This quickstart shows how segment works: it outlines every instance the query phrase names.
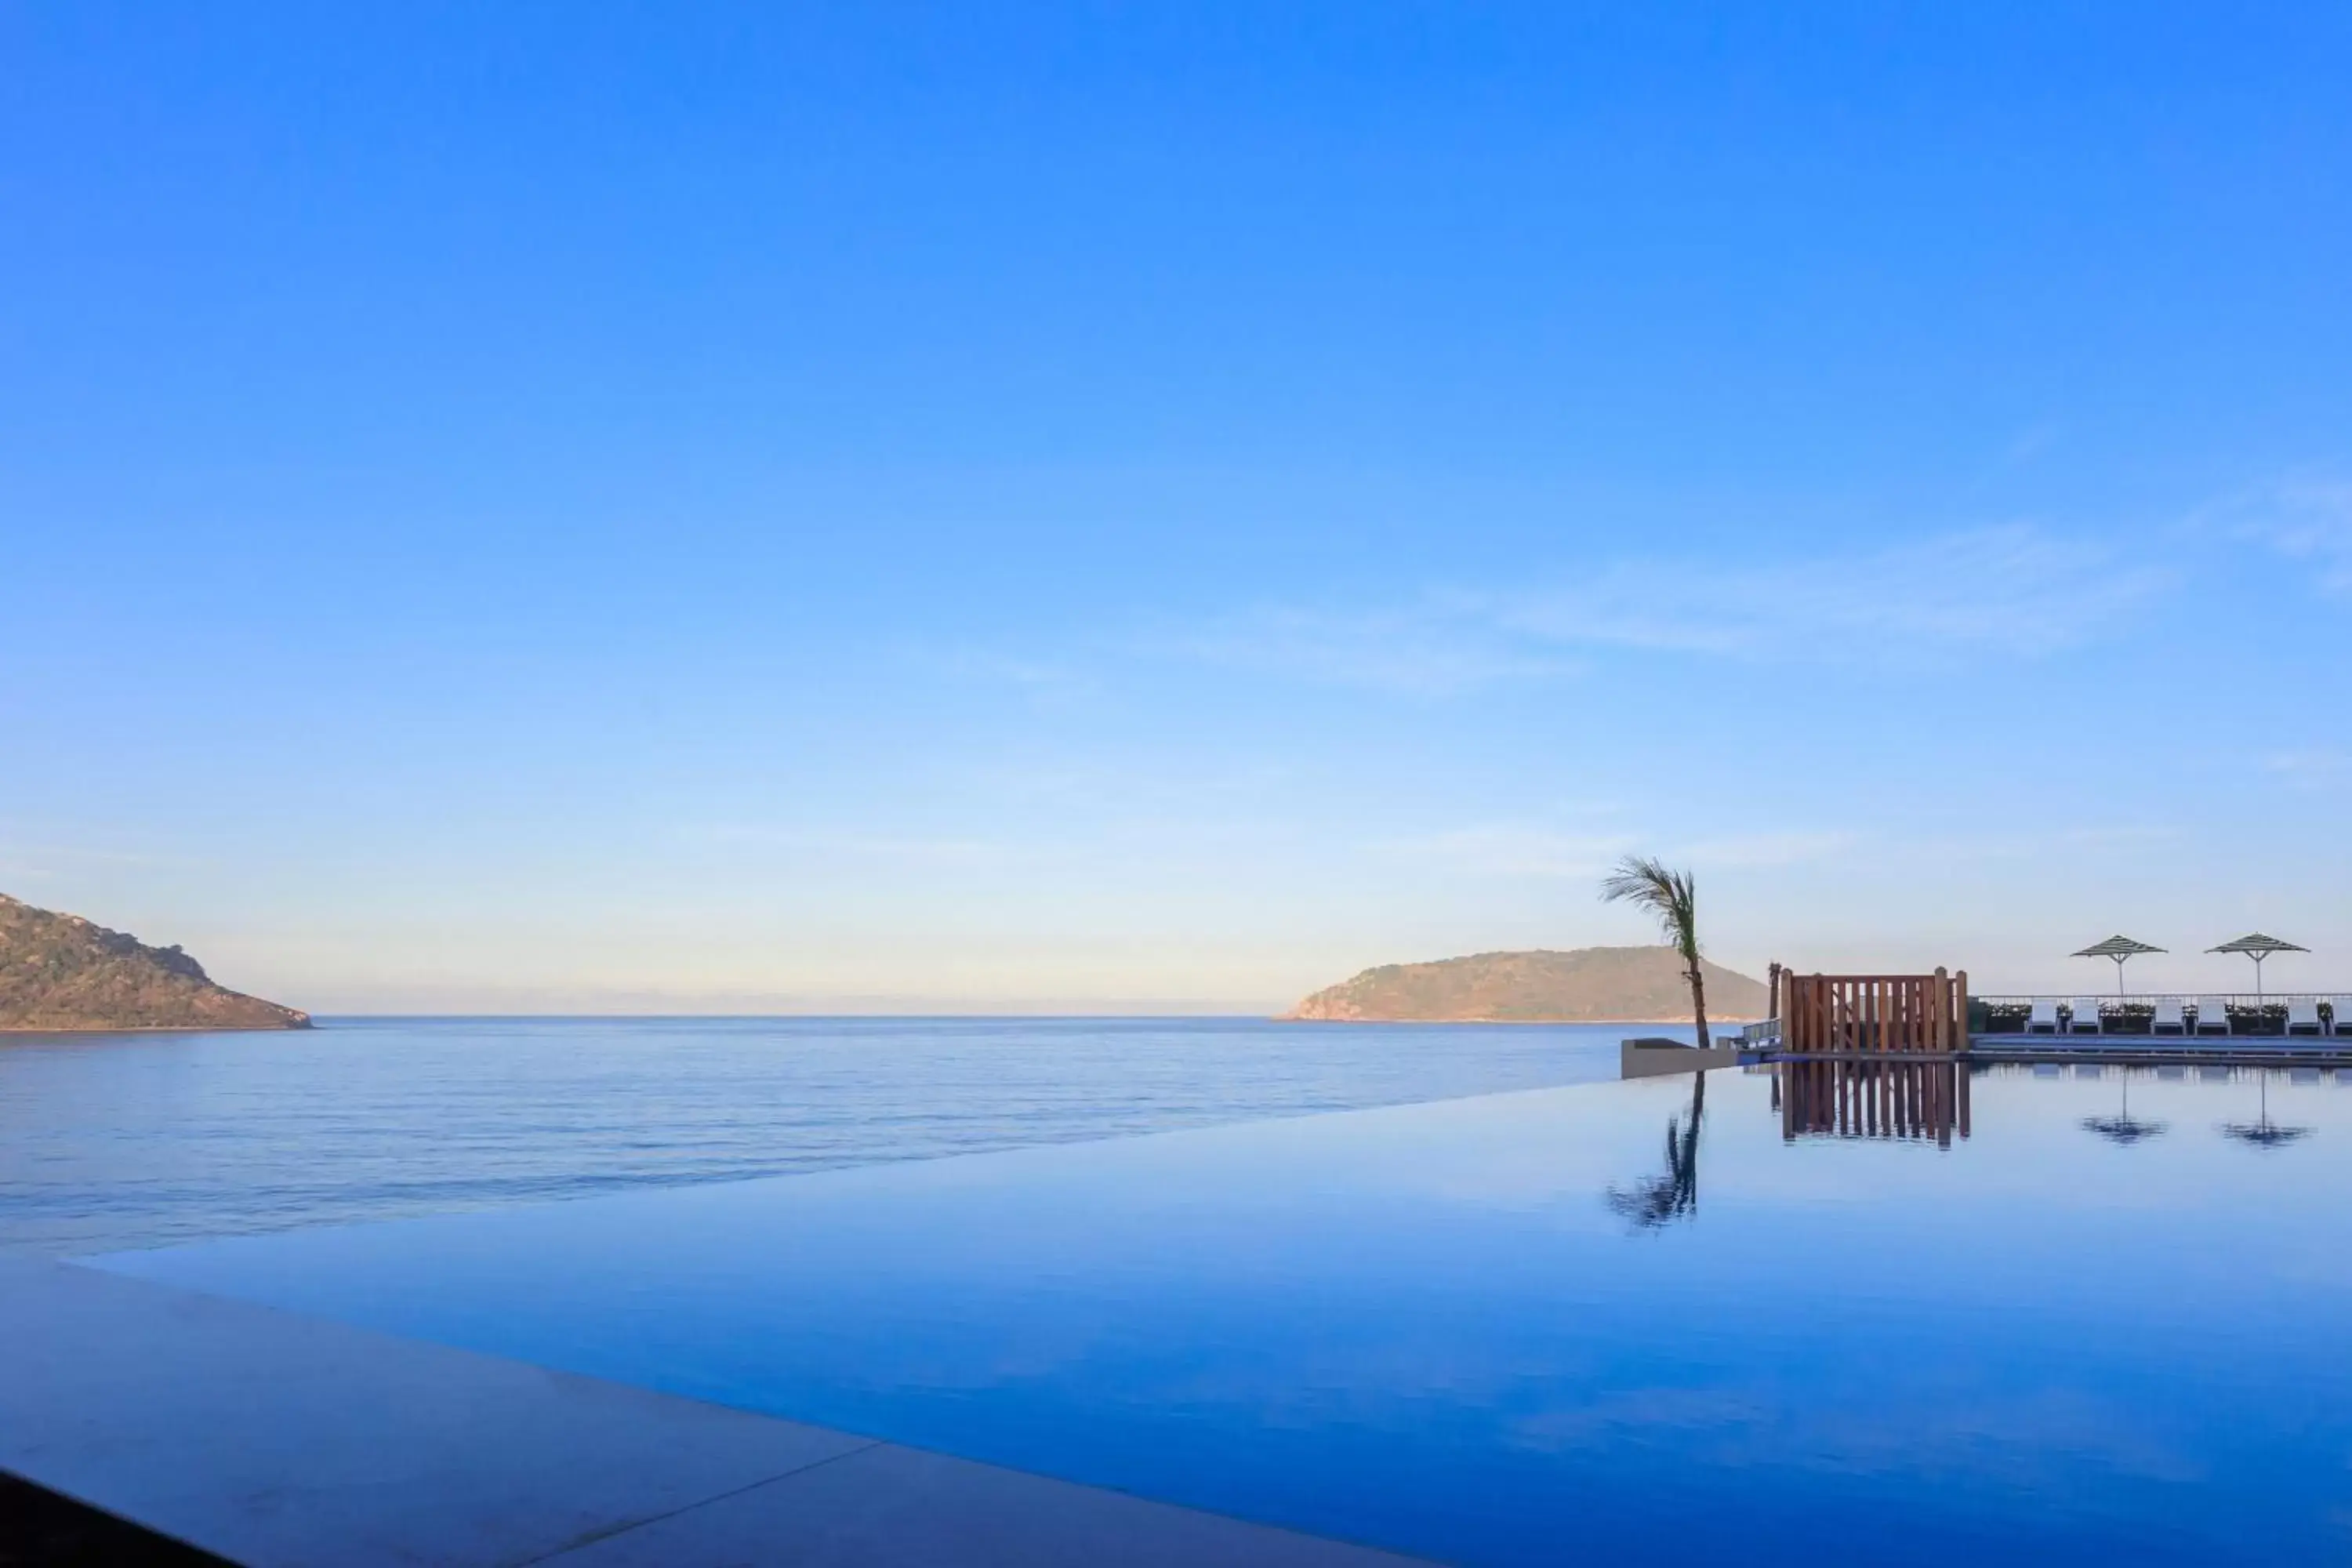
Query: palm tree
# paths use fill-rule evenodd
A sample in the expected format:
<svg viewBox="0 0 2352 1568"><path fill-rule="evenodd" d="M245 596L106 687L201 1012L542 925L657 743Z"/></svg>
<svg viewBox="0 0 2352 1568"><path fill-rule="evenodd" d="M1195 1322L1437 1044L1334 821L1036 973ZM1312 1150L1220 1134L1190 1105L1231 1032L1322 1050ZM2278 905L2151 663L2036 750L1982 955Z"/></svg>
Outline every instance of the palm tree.
<svg viewBox="0 0 2352 1568"><path fill-rule="evenodd" d="M1627 856L1601 883L1601 896L1605 901L1628 901L1655 917L1669 944L1683 959L1693 1004L1697 1046L1703 1050L1711 1045L1706 1015L1699 946L1696 936L1695 880L1687 871L1671 871L1657 858Z"/></svg>

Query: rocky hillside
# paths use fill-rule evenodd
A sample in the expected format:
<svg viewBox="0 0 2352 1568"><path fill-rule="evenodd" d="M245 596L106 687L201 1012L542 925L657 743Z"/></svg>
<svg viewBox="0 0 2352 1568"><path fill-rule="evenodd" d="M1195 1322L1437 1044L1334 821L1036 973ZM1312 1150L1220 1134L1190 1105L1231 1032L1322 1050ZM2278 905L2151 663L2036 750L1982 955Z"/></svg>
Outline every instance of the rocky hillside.
<svg viewBox="0 0 2352 1568"><path fill-rule="evenodd" d="M1306 998L1286 1018L1336 1021L1687 1022L1691 1012L1679 955L1661 946L1493 952L1428 963L1379 966ZM1709 1019L1751 1019L1764 1016L1768 1003L1767 988L1758 981L1702 961Z"/></svg>
<svg viewBox="0 0 2352 1568"><path fill-rule="evenodd" d="M158 1028L286 1028L309 1026L309 1015L220 987L210 981L198 963L175 946L158 949L73 915L53 913L0 894L0 1029L43 1030Z"/></svg>

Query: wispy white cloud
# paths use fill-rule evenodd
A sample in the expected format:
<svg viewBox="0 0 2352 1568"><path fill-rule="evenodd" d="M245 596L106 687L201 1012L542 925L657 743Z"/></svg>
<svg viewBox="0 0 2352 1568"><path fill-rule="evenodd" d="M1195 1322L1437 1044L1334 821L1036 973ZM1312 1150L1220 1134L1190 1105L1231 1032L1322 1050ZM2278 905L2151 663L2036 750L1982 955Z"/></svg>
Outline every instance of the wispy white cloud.
<svg viewBox="0 0 2352 1568"><path fill-rule="evenodd" d="M1519 824L1482 824L1395 839L1380 847L1388 852L1463 875L1567 879L1597 877L1620 857L1634 848L1636 841L1629 836L1579 834Z"/></svg>
<svg viewBox="0 0 2352 1568"><path fill-rule="evenodd" d="M2183 836L2177 826L2157 823L2100 825L2068 828L2055 835L2059 841L2069 846L2090 847L2136 847L2177 840Z"/></svg>
<svg viewBox="0 0 2352 1568"><path fill-rule="evenodd" d="M2352 754L2339 750L2319 749L2274 752L2263 759L2263 770L2292 788L2315 791L2329 789L2352 782Z"/></svg>
<svg viewBox="0 0 2352 1568"><path fill-rule="evenodd" d="M19 835L0 833L0 875L45 879L71 875L85 875L95 869L122 869L143 870L202 868L215 864L206 857L96 846L36 833Z"/></svg>
<svg viewBox="0 0 2352 1568"><path fill-rule="evenodd" d="M2021 523L1957 533L1885 550L1777 563L1664 558L1621 560L1571 581L1433 592L1408 605L1345 611L1268 605L1147 643L1144 647L1300 679L1434 695L1508 680L1556 679L1582 672L1601 650L1634 650L1757 660L1927 663L1959 657L2038 657L2098 638L2173 584L2177 573L2095 540L2064 537Z"/></svg>
<svg viewBox="0 0 2352 1568"><path fill-rule="evenodd" d="M2266 545L2290 560L2310 566L2315 586L2333 595L2352 595L2352 480L2332 475L2294 475L2215 509L2238 537Z"/></svg>
<svg viewBox="0 0 2352 1568"><path fill-rule="evenodd" d="M1876 552L1781 563L1727 565L1660 560L1623 563L1575 586L1496 596L1490 610L1496 622L1539 639L1757 657L1896 659L1964 651L2023 655L2047 654L2093 638L2171 584L2173 574L2162 566L2133 562L2102 542L2057 536L2021 524L1970 531Z"/></svg>
<svg viewBox="0 0 2352 1568"><path fill-rule="evenodd" d="M1676 851L1674 858L1699 868L1779 868L1829 858L1854 846L1859 835L1844 831L1782 830L1715 837L1696 842Z"/></svg>
<svg viewBox="0 0 2352 1568"><path fill-rule="evenodd" d="M1098 671L1065 661L974 647L955 647L945 649L918 649L912 658L959 680L1012 688L1037 700L1049 700L1080 697L1097 690L1101 683Z"/></svg>
<svg viewBox="0 0 2352 1568"><path fill-rule="evenodd" d="M2060 433L2057 424L2046 421L2026 428L2012 438L2003 450L2003 460L2006 465L2013 467L2024 464L2037 458L2054 445Z"/></svg>
<svg viewBox="0 0 2352 1568"><path fill-rule="evenodd" d="M2158 846L2176 844L2186 836L2179 826L2144 822L2056 826L2038 831L1907 835L1880 832L1867 839L1874 856L1886 863L1911 862L1954 866L1976 866L1990 861L2036 861L2047 863L2104 863L2115 855L2134 855Z"/></svg>
<svg viewBox="0 0 2352 1568"><path fill-rule="evenodd" d="M779 851L827 858L882 861L936 867L998 864L1013 857L1011 846L982 839L881 835L748 824L718 824L689 829L687 836L717 845Z"/></svg>
<svg viewBox="0 0 2352 1568"><path fill-rule="evenodd" d="M1660 850L1668 860L1705 872L1712 869L1782 867L1824 858L1840 853L1856 841L1856 835L1843 831L1781 830L1725 836L1678 844L1664 836L1633 832L1582 833L1523 823L1492 823L1469 826L1388 841L1381 849L1461 875L1575 879L1598 878L1626 854Z"/></svg>
<svg viewBox="0 0 2352 1568"><path fill-rule="evenodd" d="M1581 664L1557 648L1543 647L1465 604L1431 603L1408 608L1355 612L1327 611L1293 606L1261 606L1206 626L1143 639L1146 651L1164 651L1242 668L1276 672L1292 679L1422 695L1438 695L1506 680L1558 679L1580 673Z"/></svg>

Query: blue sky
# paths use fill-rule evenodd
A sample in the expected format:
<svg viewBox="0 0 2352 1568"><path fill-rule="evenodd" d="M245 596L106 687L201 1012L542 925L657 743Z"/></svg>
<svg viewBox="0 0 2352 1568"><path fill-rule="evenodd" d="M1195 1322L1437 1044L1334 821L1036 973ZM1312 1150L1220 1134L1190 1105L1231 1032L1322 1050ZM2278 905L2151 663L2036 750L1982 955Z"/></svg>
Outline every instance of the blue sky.
<svg viewBox="0 0 2352 1568"><path fill-rule="evenodd" d="M2273 985L2352 984L2345 819L2352 796L2352 14L2317 6L648 6L117 7L83 2L0 14L0 889L192 948L228 982L319 1010L1265 1009L1375 962L1643 938L1592 886L1615 854L1656 850L1697 869L1713 952L1738 966L1968 965L1984 987L2105 983L2066 952L2119 930L2182 952L2134 965L2146 984L2230 981L2241 968L2187 952L2260 926L2319 950L2272 964Z"/></svg>

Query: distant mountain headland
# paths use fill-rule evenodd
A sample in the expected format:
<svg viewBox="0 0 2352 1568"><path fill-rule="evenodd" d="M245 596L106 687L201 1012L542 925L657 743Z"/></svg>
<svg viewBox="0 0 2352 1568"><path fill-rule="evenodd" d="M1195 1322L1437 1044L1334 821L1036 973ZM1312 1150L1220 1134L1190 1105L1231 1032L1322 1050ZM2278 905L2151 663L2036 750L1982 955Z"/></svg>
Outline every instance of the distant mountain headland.
<svg viewBox="0 0 2352 1568"><path fill-rule="evenodd" d="M1306 998L1284 1016L1292 1020L1459 1022L1688 1022L1689 994L1680 957L1670 948L1658 946L1490 952L1429 963L1381 965ZM1769 995L1762 983L1702 960L1708 1017L1751 1020L1765 1016Z"/></svg>
<svg viewBox="0 0 2352 1568"><path fill-rule="evenodd" d="M222 988L208 979L200 964L175 946L157 949L74 915L51 912L0 894L0 1029L43 1030L299 1028L310 1026L308 1014Z"/></svg>

